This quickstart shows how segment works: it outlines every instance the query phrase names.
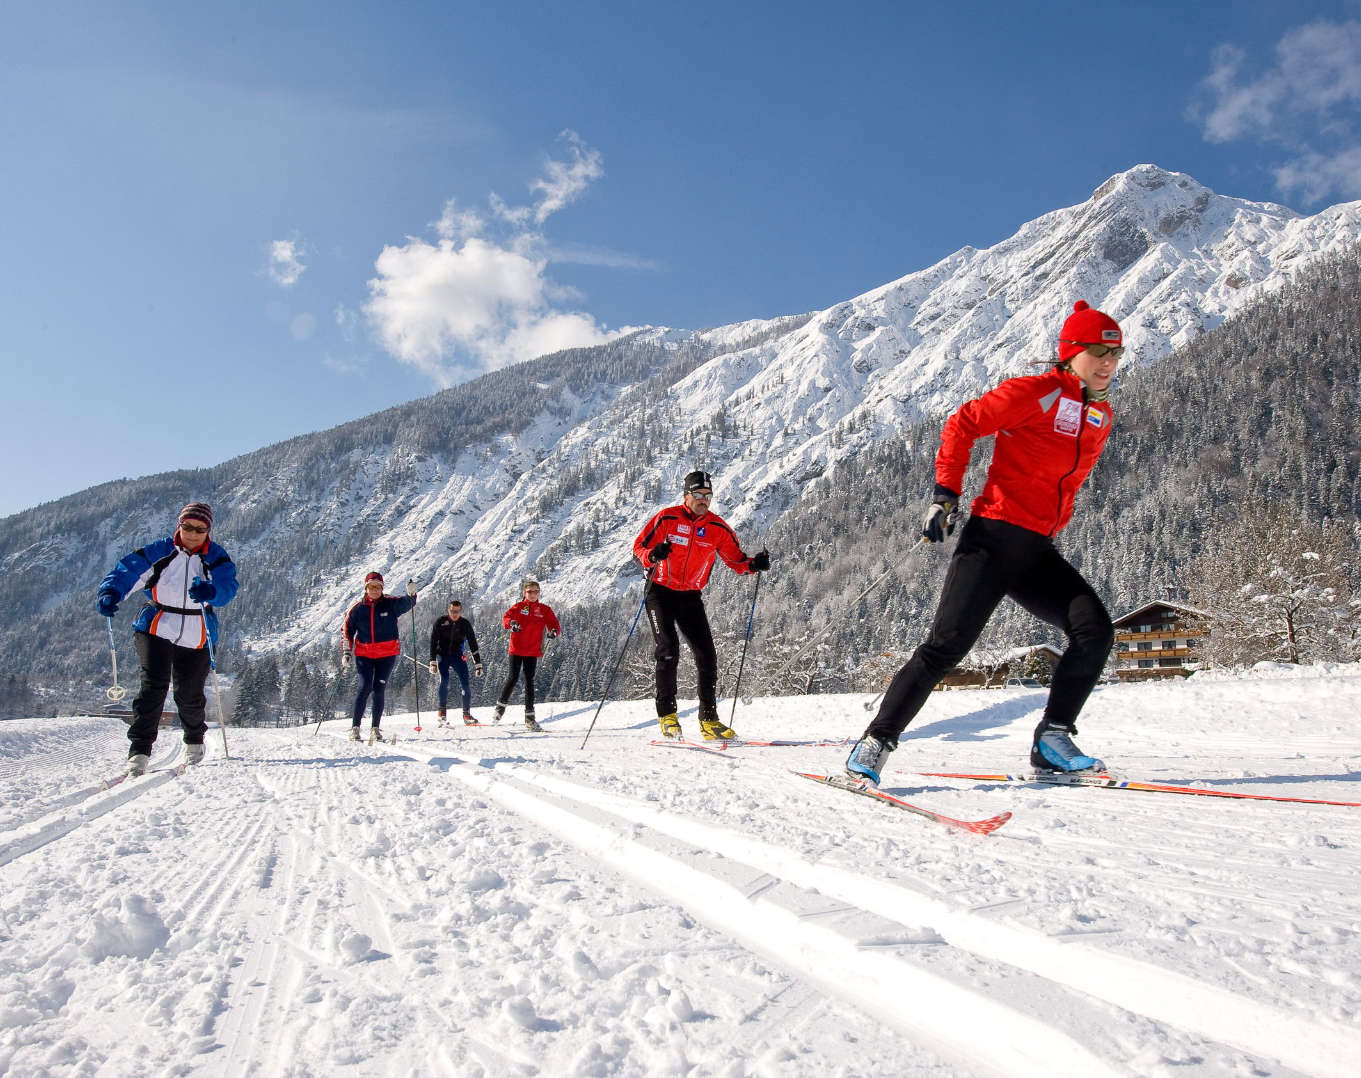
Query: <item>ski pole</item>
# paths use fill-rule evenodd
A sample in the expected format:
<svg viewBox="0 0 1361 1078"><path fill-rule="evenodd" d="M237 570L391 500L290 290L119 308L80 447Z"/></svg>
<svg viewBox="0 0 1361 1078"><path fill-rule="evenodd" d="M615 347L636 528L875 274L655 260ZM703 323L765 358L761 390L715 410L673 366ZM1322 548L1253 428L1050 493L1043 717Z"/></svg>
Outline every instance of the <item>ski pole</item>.
<svg viewBox="0 0 1361 1078"><path fill-rule="evenodd" d="M214 691L221 735L223 742L225 759L231 759L225 731L225 721L222 704L222 696L215 658L215 650L211 632L209 628L207 604L196 600L203 622L203 629L210 660L210 666L213 676ZM198 584L197 576L193 583ZM211 576L207 576L208 581L211 582Z"/></svg>
<svg viewBox="0 0 1361 1078"><path fill-rule="evenodd" d="M219 720L219 726L223 742L225 759L230 759L230 755L225 730L225 721L222 704L222 695L215 657L215 650L212 639L212 635L207 626L207 611L203 603L199 603L205 622L204 629L210 658L210 667L213 675L214 693Z"/></svg>
<svg viewBox="0 0 1361 1078"><path fill-rule="evenodd" d="M110 701L117 702L125 698L128 690L119 684L118 679L116 648L113 632L113 619L110 615L107 621L112 663L113 683L106 691L106 696Z"/></svg>
<svg viewBox="0 0 1361 1078"><path fill-rule="evenodd" d="M762 573L755 573L756 579L747 626L734 688L733 702L728 726L731 727L735 714L748 644L751 638L755 611ZM743 700L744 704L750 705L750 700Z"/></svg>
<svg viewBox="0 0 1361 1078"><path fill-rule="evenodd" d="M415 685L416 722L414 728L414 732L421 732L420 708L419 673L420 664L412 654L414 684ZM412 645L413 653L417 648L417 638L414 602L411 609L412 631ZM409 587L415 584L414 579L409 579Z"/></svg>
<svg viewBox="0 0 1361 1078"><path fill-rule="evenodd" d="M777 678L787 672L797 657L810 645L821 639L838 626L839 621L833 619L824 628L797 648L777 669L773 677ZM847 605L847 613L890 575L896 566L894 562ZM929 542L924 537L909 551L909 556L925 547Z"/></svg>
<svg viewBox="0 0 1361 1078"><path fill-rule="evenodd" d="M634 618L609 677L601 700L592 719L580 748L584 749L604 704L607 700L615 678L621 665L628 646L641 614L649 592L655 566L649 568L645 580L643 595Z"/></svg>

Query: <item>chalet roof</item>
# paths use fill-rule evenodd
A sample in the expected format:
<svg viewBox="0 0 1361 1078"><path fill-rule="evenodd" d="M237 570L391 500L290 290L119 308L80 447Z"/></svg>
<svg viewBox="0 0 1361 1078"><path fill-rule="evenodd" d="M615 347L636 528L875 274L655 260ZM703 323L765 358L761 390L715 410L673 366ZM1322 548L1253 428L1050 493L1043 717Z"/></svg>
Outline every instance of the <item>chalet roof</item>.
<svg viewBox="0 0 1361 1078"><path fill-rule="evenodd" d="M1144 615L1157 608L1167 608L1178 612L1208 619L1212 617L1209 612L1180 603L1168 600L1158 600L1146 604L1120 617L1113 620L1113 624L1118 627L1137 620Z"/></svg>

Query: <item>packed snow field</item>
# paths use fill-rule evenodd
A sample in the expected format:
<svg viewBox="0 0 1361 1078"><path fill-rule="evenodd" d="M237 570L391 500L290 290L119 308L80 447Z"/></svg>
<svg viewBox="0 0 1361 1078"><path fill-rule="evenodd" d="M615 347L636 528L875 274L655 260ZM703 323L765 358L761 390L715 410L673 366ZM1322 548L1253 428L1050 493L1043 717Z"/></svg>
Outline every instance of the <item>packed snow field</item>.
<svg viewBox="0 0 1361 1078"><path fill-rule="evenodd" d="M733 746L721 753L654 746L650 702L608 704L583 750L592 704L541 704L542 735L525 733L514 706L501 726L414 730L414 715L389 716L396 746L349 743L343 722L277 731L228 729L230 759L212 729L206 763L178 777L176 732L162 733L149 775L100 790L127 752L122 722L98 717L0 723L0 1072L9 1075L941 1075L974 1074L1355 1075L1361 1053L1361 808L925 778L920 771L1020 771L1042 690L936 692L890 762L883 789L959 819L1015 814L992 836L971 835L799 777L790 770L838 771L846 748ZM1133 778L1247 793L1361 803L1361 670L1352 665L1099 689L1085 711L1078 743ZM745 738L828 740L857 734L869 718L861 695L760 700L738 708L735 725ZM681 715L687 736L697 737L693 707Z"/></svg>

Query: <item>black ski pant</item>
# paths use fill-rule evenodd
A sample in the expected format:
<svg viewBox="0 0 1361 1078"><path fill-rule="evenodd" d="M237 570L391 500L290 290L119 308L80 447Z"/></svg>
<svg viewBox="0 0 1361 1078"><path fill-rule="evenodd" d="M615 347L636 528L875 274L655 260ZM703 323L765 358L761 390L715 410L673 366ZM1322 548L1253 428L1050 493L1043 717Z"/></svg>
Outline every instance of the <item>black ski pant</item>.
<svg viewBox="0 0 1361 1078"><path fill-rule="evenodd" d="M648 591L646 606L655 645L655 674L656 708L658 717L677 713L677 675L680 642L679 635L683 635L692 652L697 671L700 720L717 719L717 659L715 645L700 591L678 591L653 583Z"/></svg>
<svg viewBox="0 0 1361 1078"><path fill-rule="evenodd" d="M929 635L894 678L866 734L893 743L914 718L939 680L970 651L1002 597L1010 597L1033 615L1065 632L1069 644L1053 673L1047 705L1040 727L1057 726L1074 733L1077 716L1100 675L1114 641L1113 625L1105 607L1086 580L1060 556L1049 537L1006 522L972 516L964 526L951 562Z"/></svg>
<svg viewBox="0 0 1361 1078"><path fill-rule="evenodd" d="M537 656L523 656L511 654L509 658L510 663L509 674L498 699L498 704L503 708L507 705L518 681L523 673L524 684L525 712L527 718L533 716L535 711L535 694L534 681L537 665Z"/></svg>
<svg viewBox="0 0 1361 1078"><path fill-rule="evenodd" d="M352 726L359 727L367 704L371 698L372 726L379 726L384 711L386 686L396 662L397 656L370 658L356 656L354 662L359 681L352 714Z"/></svg>
<svg viewBox="0 0 1361 1078"><path fill-rule="evenodd" d="M134 633L134 644L141 668L140 690L131 703L134 716L127 735L130 742L129 755L149 754L157 736L164 703L173 681L173 692L186 744L203 744L206 728L206 698L204 687L210 667L210 654L206 648L187 648L142 631Z"/></svg>

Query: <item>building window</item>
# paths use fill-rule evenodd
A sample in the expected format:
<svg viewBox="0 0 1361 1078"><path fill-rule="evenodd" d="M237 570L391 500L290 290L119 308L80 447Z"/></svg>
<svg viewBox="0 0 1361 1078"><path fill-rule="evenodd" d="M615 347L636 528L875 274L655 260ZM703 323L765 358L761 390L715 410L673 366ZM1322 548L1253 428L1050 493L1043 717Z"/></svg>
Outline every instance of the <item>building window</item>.
<svg viewBox="0 0 1361 1078"><path fill-rule="evenodd" d="M1140 668L1149 668L1154 667L1155 661L1151 659L1141 659L1137 661L1137 666Z"/></svg>

